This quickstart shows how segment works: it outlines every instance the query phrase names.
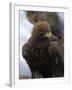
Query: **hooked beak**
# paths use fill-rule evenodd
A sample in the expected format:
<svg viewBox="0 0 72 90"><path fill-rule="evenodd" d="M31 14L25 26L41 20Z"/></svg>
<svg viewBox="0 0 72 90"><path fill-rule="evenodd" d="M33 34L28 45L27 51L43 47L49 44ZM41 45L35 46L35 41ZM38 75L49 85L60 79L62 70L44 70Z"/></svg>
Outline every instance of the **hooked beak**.
<svg viewBox="0 0 72 90"><path fill-rule="evenodd" d="M45 37L49 38L51 41L57 41L59 39L57 37L50 32L46 32L44 36Z"/></svg>
<svg viewBox="0 0 72 90"><path fill-rule="evenodd" d="M46 37L50 38L52 35L52 33L50 32L46 32L44 35L44 37Z"/></svg>

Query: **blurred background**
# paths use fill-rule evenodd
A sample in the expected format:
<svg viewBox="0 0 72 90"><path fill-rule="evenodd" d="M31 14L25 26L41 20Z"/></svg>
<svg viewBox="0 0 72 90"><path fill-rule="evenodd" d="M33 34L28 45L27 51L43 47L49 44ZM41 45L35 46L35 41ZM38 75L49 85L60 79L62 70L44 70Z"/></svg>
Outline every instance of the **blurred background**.
<svg viewBox="0 0 72 90"><path fill-rule="evenodd" d="M22 78L29 78L27 77L31 78L31 72L29 67L25 60L22 56L22 47L28 40L31 36L32 29L35 23L42 20L43 22L43 20L48 21L51 27L53 33L59 37L59 38L63 38L62 39L61 43L63 41L64 33L63 34L64 30L64 13L62 12L44 12L30 11L19 11L20 19L20 59L19 63L20 61L19 65L20 63L19 68L19 76L20 80Z"/></svg>

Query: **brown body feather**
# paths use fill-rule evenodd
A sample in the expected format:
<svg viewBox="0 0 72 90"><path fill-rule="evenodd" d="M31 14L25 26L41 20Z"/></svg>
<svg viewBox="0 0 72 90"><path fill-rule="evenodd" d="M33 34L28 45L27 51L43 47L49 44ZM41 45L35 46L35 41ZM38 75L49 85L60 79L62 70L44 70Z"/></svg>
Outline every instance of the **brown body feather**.
<svg viewBox="0 0 72 90"><path fill-rule="evenodd" d="M38 22L34 27L32 32L32 36L29 40L28 43L25 44L22 49L22 54L23 56L26 60L30 68L32 73L32 77L34 78L33 74L34 76L33 72L37 72L36 71L40 73L42 76L42 77L46 78L51 77L60 77L64 76L64 55L62 54L63 52L63 46L59 45L59 42L57 37L53 35L49 37L44 37L45 33L51 32L51 30L49 24L47 22L43 21L44 22Z"/></svg>

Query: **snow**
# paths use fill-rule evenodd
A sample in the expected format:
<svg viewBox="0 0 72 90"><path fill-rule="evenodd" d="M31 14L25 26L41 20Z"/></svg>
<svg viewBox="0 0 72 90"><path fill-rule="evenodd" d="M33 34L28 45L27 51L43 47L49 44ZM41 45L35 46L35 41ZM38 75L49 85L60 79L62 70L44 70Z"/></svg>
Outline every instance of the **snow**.
<svg viewBox="0 0 72 90"><path fill-rule="evenodd" d="M20 66L19 73L20 77L23 76L31 76L31 72L28 66L28 65L25 60L22 56L22 46L27 42L31 35L33 25L29 22L26 16L26 11L20 11Z"/></svg>
<svg viewBox="0 0 72 90"><path fill-rule="evenodd" d="M62 12L58 12L60 13L57 13L60 20L63 25L64 23L64 13Z"/></svg>

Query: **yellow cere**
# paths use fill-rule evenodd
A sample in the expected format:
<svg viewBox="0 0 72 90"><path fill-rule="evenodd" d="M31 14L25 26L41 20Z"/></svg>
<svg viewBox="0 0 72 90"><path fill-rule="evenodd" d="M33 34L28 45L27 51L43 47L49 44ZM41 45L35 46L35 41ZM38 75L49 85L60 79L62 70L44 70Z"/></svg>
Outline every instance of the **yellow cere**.
<svg viewBox="0 0 72 90"><path fill-rule="evenodd" d="M46 32L44 36L49 38L53 35L52 34L51 32L47 32L47 34Z"/></svg>

